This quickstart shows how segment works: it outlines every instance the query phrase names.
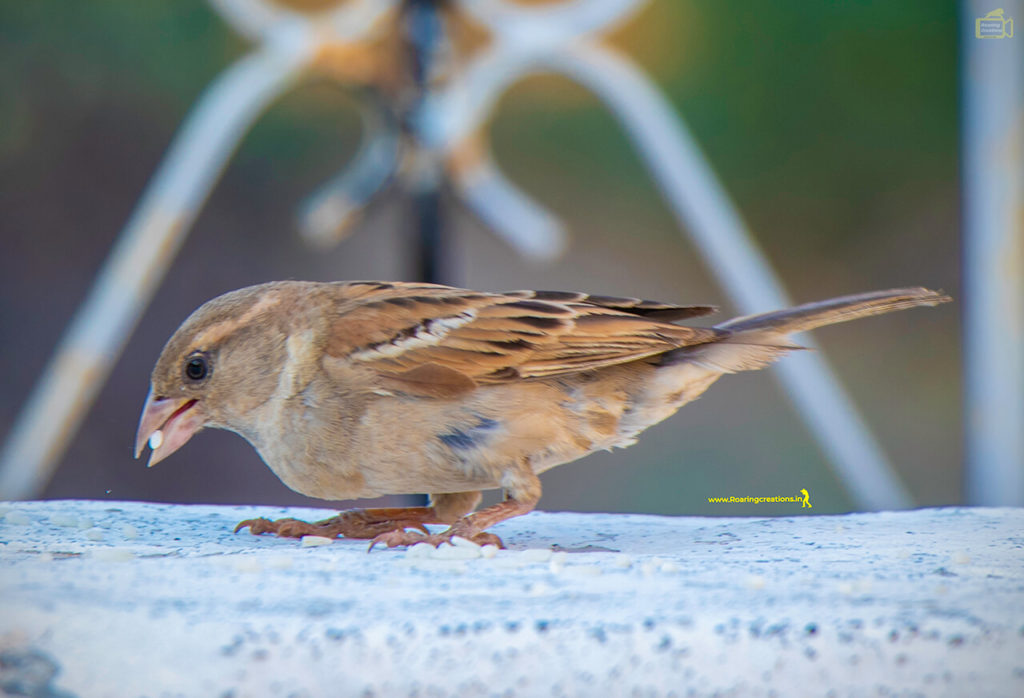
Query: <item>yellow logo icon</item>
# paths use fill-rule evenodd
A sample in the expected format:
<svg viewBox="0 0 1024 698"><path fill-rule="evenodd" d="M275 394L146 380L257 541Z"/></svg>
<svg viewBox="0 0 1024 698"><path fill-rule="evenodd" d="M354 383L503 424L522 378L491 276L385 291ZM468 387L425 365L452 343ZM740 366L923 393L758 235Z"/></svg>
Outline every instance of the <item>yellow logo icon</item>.
<svg viewBox="0 0 1024 698"><path fill-rule="evenodd" d="M808 489L803 488L799 491L802 495L802 499L801 508L812 508L812 505L810 503Z"/></svg>
<svg viewBox="0 0 1024 698"><path fill-rule="evenodd" d="M1008 17L1004 17L1004 12L1002 8L987 13L984 17L976 18L976 37L983 39L992 38L996 39L1007 38L1012 38L1014 35L1014 26L1013 19Z"/></svg>

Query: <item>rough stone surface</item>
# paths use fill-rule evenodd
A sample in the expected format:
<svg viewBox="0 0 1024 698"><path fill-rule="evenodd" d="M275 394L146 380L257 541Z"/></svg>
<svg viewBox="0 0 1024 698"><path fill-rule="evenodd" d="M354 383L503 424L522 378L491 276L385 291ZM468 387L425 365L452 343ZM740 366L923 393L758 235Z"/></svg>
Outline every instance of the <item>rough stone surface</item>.
<svg viewBox="0 0 1024 698"><path fill-rule="evenodd" d="M322 546L231 532L236 521L256 515L324 518L323 510L164 505L78 501L0 504L0 693L41 696L462 696L949 695L1024 696L1024 509L939 509L840 516L746 519L536 513L495 527L512 550L482 550L464 542L450 549L377 550L368 555L365 542L341 540Z"/></svg>

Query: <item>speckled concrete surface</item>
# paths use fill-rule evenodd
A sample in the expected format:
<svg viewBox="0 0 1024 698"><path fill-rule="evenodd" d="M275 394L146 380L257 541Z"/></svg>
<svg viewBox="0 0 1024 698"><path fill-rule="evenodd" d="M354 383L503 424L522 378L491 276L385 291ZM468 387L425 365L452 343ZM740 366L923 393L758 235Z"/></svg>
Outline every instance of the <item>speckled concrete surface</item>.
<svg viewBox="0 0 1024 698"><path fill-rule="evenodd" d="M537 513L495 527L512 550L496 553L472 548L366 552L366 542L341 540L320 546L230 532L237 521L255 515L322 518L325 511L75 501L0 504L0 692L40 696L462 696L947 695L1024 696L1024 509L950 509L824 517L725 519Z"/></svg>

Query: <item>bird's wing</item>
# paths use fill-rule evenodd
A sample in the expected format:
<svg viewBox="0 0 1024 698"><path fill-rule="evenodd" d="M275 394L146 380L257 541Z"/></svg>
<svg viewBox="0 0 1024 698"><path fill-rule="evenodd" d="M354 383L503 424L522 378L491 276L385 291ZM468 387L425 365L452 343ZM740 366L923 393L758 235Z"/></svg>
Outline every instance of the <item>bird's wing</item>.
<svg viewBox="0 0 1024 698"><path fill-rule="evenodd" d="M663 320L702 315L714 310L707 306L676 306L628 298L617 298L562 292L520 291L502 294L477 292L428 284L376 284L358 282L344 286L343 294L351 294L328 332L327 354L368 369L418 395L455 395L479 385L558 376L638 360L679 347L711 341L722 333L716 329L675 326Z"/></svg>
<svg viewBox="0 0 1024 698"><path fill-rule="evenodd" d="M717 312L717 307L708 305L691 305L683 306L636 298L588 294L579 292L523 290L505 293L501 295L548 301L580 303L605 308L664 322L674 322L679 320L704 316Z"/></svg>

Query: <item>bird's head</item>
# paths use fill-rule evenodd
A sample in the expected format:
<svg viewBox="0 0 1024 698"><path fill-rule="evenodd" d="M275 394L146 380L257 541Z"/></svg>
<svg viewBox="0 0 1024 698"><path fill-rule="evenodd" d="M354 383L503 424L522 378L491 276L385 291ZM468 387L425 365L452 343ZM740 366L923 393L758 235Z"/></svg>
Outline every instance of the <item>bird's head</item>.
<svg viewBox="0 0 1024 698"><path fill-rule="evenodd" d="M137 431L135 453L138 458L147 444L153 449L147 466L154 465L180 448L198 431L208 426L244 432L247 417L253 409L266 402L274 392L284 357L290 306L294 304L294 295L280 284L265 284L235 291L213 299L199 308L182 324L165 345L151 375L151 384Z"/></svg>

